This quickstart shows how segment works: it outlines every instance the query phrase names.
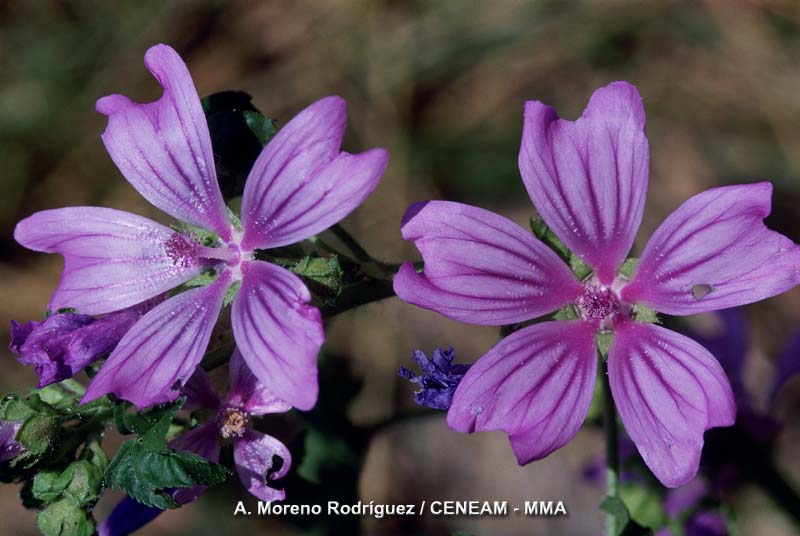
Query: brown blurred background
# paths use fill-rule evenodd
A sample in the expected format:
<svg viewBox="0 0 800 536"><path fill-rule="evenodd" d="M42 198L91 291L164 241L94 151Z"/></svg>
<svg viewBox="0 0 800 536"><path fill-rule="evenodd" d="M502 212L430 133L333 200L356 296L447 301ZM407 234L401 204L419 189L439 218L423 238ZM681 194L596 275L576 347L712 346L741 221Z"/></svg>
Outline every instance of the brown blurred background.
<svg viewBox="0 0 800 536"><path fill-rule="evenodd" d="M524 100L537 99L556 106L563 117L577 118L594 88L621 78L637 85L645 101L651 150L650 188L639 248L661 220L685 198L710 186L769 179L775 184L773 227L800 242L800 3L791 1L645 2L383 1L139 1L0 1L0 330L7 341L9 321L39 318L60 273L61 259L25 251L12 238L14 222L34 211L68 205L102 205L160 217L121 177L99 141L105 119L93 110L96 98L119 91L141 101L155 99L160 91L141 63L146 48L161 41L173 45L186 60L201 96L228 88L248 91L259 109L283 122L318 97L335 92L349 101L350 124L344 147L352 152L379 145L390 149L390 165L378 191L343 224L377 257L393 263L416 255L399 235L398 223L406 206L417 199L444 198L484 206L524 224L533 213L516 166ZM407 502L449 498L565 500L570 515L559 519L419 518L364 521L365 534L445 535L460 529L476 534L598 534L602 528L601 491L580 481L579 466L603 452L598 430L581 431L574 442L542 461L519 469L503 434L460 435L449 431L441 417L392 426L372 443L360 481L361 497L379 502ZM496 341L497 330L462 325L392 299L339 316L328 325L329 348L351 357L356 373L365 377L364 387L349 411L355 423L370 423L412 405L412 387L396 376L398 366L409 363L411 349L453 345L459 362L473 362ZM287 525L264 519L232 518L237 499L251 500L236 484L176 512L166 513L141 533L160 535L198 534L233 535L268 529L274 534L301 534ZM800 322L800 290L746 308L755 337L746 380L756 396L763 396L776 352ZM792 525L756 488L746 488L733 501L741 534L794 534ZM787 424L779 442L778 461L790 480L800 483L798 384L782 397L780 412ZM23 510L11 485L0 489L1 534L35 534L35 513ZM5 351L0 362L1 392L33 385L35 376ZM101 520L114 502L109 497L95 511Z"/></svg>

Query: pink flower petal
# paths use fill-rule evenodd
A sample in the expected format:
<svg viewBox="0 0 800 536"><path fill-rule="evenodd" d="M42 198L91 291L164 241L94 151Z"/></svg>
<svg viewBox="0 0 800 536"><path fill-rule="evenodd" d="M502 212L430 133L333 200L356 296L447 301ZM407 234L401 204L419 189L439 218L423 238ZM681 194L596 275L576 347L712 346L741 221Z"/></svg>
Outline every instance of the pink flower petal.
<svg viewBox="0 0 800 536"><path fill-rule="evenodd" d="M467 432L502 430L508 434L515 454L521 465L544 457L567 443L576 433L585 419L591 401L596 373L597 360L594 330L590 324L580 321L552 321L533 325L522 329L505 338L472 366L456 390L447 418L449 426L456 431Z"/></svg>
<svg viewBox="0 0 800 536"><path fill-rule="evenodd" d="M424 272L416 273L411 263L404 263L394 280L395 293L404 301L433 310L459 321L485 325L501 325L524 321L556 310L575 299L583 289L567 266L556 254L527 231L509 220L489 211L463 204L441 201L413 204L407 211L402 224L403 237L414 242L424 258Z"/></svg>
<svg viewBox="0 0 800 536"><path fill-rule="evenodd" d="M48 306L52 310L69 307L77 309L80 313L93 315L121 310L168 291L200 273L205 266L191 255L191 245L178 233L148 219L122 211L96 207L68 207L35 213L17 224L14 235L16 240L25 247L37 251L62 254L65 262L62 278ZM180 252L175 244L185 246Z"/></svg>
<svg viewBox="0 0 800 536"><path fill-rule="evenodd" d="M129 330L93 379L81 403L86 403L111 392L141 408L173 400L180 394L176 387L187 382L205 353L227 289L230 283L230 275L226 271L213 283L205 287L189 290L171 298L150 311Z"/></svg>
<svg viewBox="0 0 800 536"><path fill-rule="evenodd" d="M186 65L173 49L165 45L157 45L147 50L144 63L165 90L159 100L145 104L136 103L121 95L111 95L97 100L96 111L108 116L108 124L102 138L110 155L121 172L139 193L158 208L178 219L217 232L225 241L231 238L231 228L217 180L209 131L200 100Z"/></svg>
<svg viewBox="0 0 800 536"><path fill-rule="evenodd" d="M287 474L291 466L291 454L284 444L270 436L248 429L244 437L234 441L234 458L240 479L247 490L253 495L263 501L276 501L285 499L285 492L268 486L269 481L278 479ZM279 470L274 470L276 456L283 460Z"/></svg>
<svg viewBox="0 0 800 536"><path fill-rule="evenodd" d="M229 405L243 408L249 415L262 415L270 413L282 413L290 410L291 406L276 397L251 371L237 348L229 362L231 388L227 401Z"/></svg>
<svg viewBox="0 0 800 536"><path fill-rule="evenodd" d="M341 220L361 204L377 185L386 167L389 154L383 149L375 149L354 155L339 151L346 124L346 107L343 99L331 96L319 100L301 112L282 128L263 150L253 167L245 186L242 204L242 220L245 230L242 244L244 249L271 248L298 242L322 231Z"/></svg>
<svg viewBox="0 0 800 536"><path fill-rule="evenodd" d="M718 426L727 426L734 423L736 410L731 387L721 366L711 354L696 342L682 335L659 326L628 321L617 326L608 359L608 372L612 393L626 431L637 447L645 462L658 479L667 487L677 487L689 481L697 472L705 430Z"/></svg>
<svg viewBox="0 0 800 536"><path fill-rule="evenodd" d="M594 269L601 282L610 285L619 266L631 248L643 214L647 187L649 156L645 127L645 116L640 96L636 88L625 82L616 82L595 91L581 117L574 122L559 119L554 109L536 101L527 101L519 161L519 167L528 192L539 213L564 244Z"/></svg>
<svg viewBox="0 0 800 536"><path fill-rule="evenodd" d="M685 202L661 224L645 247L632 282L622 289L622 298L629 302L641 302L658 311L674 315L688 315L747 304L773 296L800 284L800 248L789 239L765 227L762 220L770 213L772 187L769 182L714 188L694 196Z"/></svg>
<svg viewBox="0 0 800 536"><path fill-rule="evenodd" d="M311 300L308 289L297 276L278 266L259 261L250 261L242 264L242 286L233 303L231 316L234 335L238 348L251 371L280 399L302 410L311 409L315 404L318 392L317 375L317 357L324 338L321 316L318 308L306 304Z"/></svg>

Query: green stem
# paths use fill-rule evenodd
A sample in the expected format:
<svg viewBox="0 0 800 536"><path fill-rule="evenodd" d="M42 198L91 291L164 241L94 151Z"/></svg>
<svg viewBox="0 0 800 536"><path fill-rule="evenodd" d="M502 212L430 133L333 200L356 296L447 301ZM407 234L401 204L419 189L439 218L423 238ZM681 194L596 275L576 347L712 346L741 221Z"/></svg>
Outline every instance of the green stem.
<svg viewBox="0 0 800 536"><path fill-rule="evenodd" d="M329 229L350 251L359 262L373 262L374 260L364 248L353 238L351 234L338 224L335 224Z"/></svg>
<svg viewBox="0 0 800 536"><path fill-rule="evenodd" d="M85 395L86 388L74 379L69 378L64 380L59 384L61 388L71 394L81 396Z"/></svg>
<svg viewBox="0 0 800 536"><path fill-rule="evenodd" d="M372 279L368 279L362 282L354 284L344 288L341 293L336 299L335 303L330 305L322 305L320 308L323 318L329 318L359 306L378 301L394 296L394 292L391 280Z"/></svg>
<svg viewBox="0 0 800 536"><path fill-rule="evenodd" d="M618 434L616 414L616 410L609 382L606 362L601 359L602 366L603 406L603 417L605 436L606 470L606 495L615 498L619 497L619 467ZM608 513L606 523L608 536L613 536L617 534L618 529L615 516Z"/></svg>

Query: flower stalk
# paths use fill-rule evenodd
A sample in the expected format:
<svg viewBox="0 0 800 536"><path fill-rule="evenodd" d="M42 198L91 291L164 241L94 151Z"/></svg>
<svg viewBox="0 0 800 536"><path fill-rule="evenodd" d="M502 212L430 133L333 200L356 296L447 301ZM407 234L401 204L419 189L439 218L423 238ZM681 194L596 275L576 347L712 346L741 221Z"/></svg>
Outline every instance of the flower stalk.
<svg viewBox="0 0 800 536"><path fill-rule="evenodd" d="M605 437L606 475L606 493L607 497L617 498L619 494L619 446L615 403L611 391L608 374L607 364L601 357L601 363L603 372L602 377L603 399L603 418ZM617 520L615 515L608 513L606 523L608 536L614 536L618 533Z"/></svg>

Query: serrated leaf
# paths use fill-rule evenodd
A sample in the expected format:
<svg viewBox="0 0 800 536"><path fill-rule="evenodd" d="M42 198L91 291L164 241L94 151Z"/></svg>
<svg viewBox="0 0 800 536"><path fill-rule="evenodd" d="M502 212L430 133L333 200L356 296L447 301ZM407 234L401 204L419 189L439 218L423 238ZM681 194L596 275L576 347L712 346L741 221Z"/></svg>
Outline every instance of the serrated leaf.
<svg viewBox="0 0 800 536"><path fill-rule="evenodd" d="M207 486L222 483L229 473L225 467L188 452L169 449L162 452L156 452L148 449L144 442L130 440L124 443L106 470L104 480L107 487L124 490L132 498L145 505L161 509L172 509L180 506L168 491L174 488L184 488L198 485Z"/></svg>
<svg viewBox="0 0 800 536"><path fill-rule="evenodd" d="M95 525L84 510L74 505L67 499L60 499L50 505L36 517L40 529L45 536L92 536L95 531Z"/></svg>

